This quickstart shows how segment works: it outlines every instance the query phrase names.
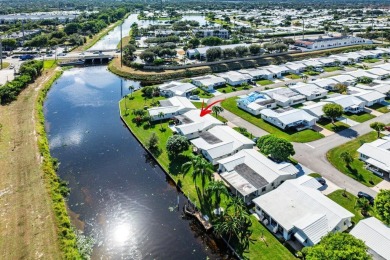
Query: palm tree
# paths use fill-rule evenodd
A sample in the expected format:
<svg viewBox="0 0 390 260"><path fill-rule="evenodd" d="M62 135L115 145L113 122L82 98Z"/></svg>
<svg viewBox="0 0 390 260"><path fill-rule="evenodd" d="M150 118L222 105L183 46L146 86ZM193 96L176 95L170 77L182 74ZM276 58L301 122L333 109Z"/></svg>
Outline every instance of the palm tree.
<svg viewBox="0 0 390 260"><path fill-rule="evenodd" d="M301 79L306 83L308 79L308 76L306 74L302 74L304 75L301 75Z"/></svg>
<svg viewBox="0 0 390 260"><path fill-rule="evenodd" d="M161 131L163 129L162 125L162 121L165 115L163 112L159 112L158 115L158 116L160 119L160 123Z"/></svg>
<svg viewBox="0 0 390 260"><path fill-rule="evenodd" d="M228 193L227 189L225 185L222 181L211 181L208 186L206 190L215 196L215 202L216 212L218 216L220 213L220 208L221 196L222 194L227 195Z"/></svg>
<svg viewBox="0 0 390 260"><path fill-rule="evenodd" d="M241 227L240 223L241 221L233 216L230 215L226 213L223 213L223 215L217 221L214 225L214 231L217 235L221 237L225 235L228 235L228 239L227 243L229 244L231 238L233 234L239 234Z"/></svg>
<svg viewBox="0 0 390 260"><path fill-rule="evenodd" d="M200 155L196 155L196 156L192 155L190 159L191 160L187 162L182 165L182 170L185 175L188 171L189 171L191 167L193 168L192 175L194 182L199 176L201 177L202 189L204 190L205 185L206 183L206 179L210 181L212 173L214 172L212 164L210 163L204 158Z"/></svg>
<svg viewBox="0 0 390 260"><path fill-rule="evenodd" d="M215 117L218 118L218 114L224 111L224 110L221 106L217 106L215 104L212 108L212 110L215 114Z"/></svg>
<svg viewBox="0 0 390 260"><path fill-rule="evenodd" d="M369 200L365 199L367 198L361 197L363 198L360 198L356 201L355 208L361 209L360 210L363 216L366 216L367 214L367 213L371 207Z"/></svg>
<svg viewBox="0 0 390 260"><path fill-rule="evenodd" d="M135 88L134 86L130 85L128 88L130 92L131 97L132 99L133 92Z"/></svg>
<svg viewBox="0 0 390 260"><path fill-rule="evenodd" d="M352 163L354 159L350 153L346 151L345 151L340 154L340 158L345 162L348 168L349 168L351 163Z"/></svg>

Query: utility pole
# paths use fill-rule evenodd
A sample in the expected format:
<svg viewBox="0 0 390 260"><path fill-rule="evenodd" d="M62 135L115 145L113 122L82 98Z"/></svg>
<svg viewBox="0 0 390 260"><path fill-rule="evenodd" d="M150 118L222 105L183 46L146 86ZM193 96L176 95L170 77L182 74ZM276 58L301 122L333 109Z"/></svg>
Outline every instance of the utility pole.
<svg viewBox="0 0 390 260"><path fill-rule="evenodd" d="M120 45L121 51L120 49L121 61L121 68L123 65L123 44L122 31L123 19L120 26L120 39L121 37L120 41Z"/></svg>

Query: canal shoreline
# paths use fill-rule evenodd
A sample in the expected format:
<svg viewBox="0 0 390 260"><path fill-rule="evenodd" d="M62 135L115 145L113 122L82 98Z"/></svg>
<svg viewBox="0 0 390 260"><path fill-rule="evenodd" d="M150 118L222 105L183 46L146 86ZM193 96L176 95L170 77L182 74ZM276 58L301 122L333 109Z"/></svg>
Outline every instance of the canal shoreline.
<svg viewBox="0 0 390 260"><path fill-rule="evenodd" d="M61 190L62 183L56 171L55 160L51 155L47 135L45 128L44 104L47 94L56 81L62 76L64 70L56 70L52 76L44 83L37 96L35 106L35 116L37 120L35 128L37 135L37 144L40 155L41 167L44 174L44 180L46 184L46 187L51 198L53 211L55 215L57 227L58 237L60 244L61 250L65 258L81 258L81 255L77 247L76 236L74 229L71 224L70 217L68 213L66 202Z"/></svg>

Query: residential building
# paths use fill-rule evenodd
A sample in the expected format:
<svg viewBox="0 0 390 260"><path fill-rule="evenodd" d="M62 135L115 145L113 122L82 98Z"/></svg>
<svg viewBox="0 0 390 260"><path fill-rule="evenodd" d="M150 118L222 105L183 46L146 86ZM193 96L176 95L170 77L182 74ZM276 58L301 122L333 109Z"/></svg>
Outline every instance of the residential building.
<svg viewBox="0 0 390 260"><path fill-rule="evenodd" d="M306 64L305 66L302 62L297 63L299 62L288 62L287 64L286 62L285 68L286 66L289 70L289 73L298 74L302 73L306 68Z"/></svg>
<svg viewBox="0 0 390 260"><path fill-rule="evenodd" d="M149 117L150 115L152 121L160 120L165 119L172 118L178 115L184 114L184 113L197 108L187 99L188 98L175 96L165 100L161 100L159 101L160 105L159 107L155 107L151 108L148 109Z"/></svg>
<svg viewBox="0 0 390 260"><path fill-rule="evenodd" d="M323 79L319 79L309 82L312 84L314 84L318 86L319 87L332 91L336 90L336 86L339 82L331 78L321 78Z"/></svg>
<svg viewBox="0 0 390 260"><path fill-rule="evenodd" d="M370 73L368 71L359 69L360 70L352 71L345 73L345 75L349 75L355 78L356 80L362 78L366 77L367 78L371 78L373 80L381 80L381 77Z"/></svg>
<svg viewBox="0 0 390 260"><path fill-rule="evenodd" d="M254 92L253 92L248 95L240 96L237 100L237 106L242 109L254 115L259 115L262 109L263 109L267 108L272 109L276 107L276 101L267 95L256 91Z"/></svg>
<svg viewBox="0 0 390 260"><path fill-rule="evenodd" d="M302 61L305 66L307 67L322 68L324 66L320 61L319 63L318 59L307 59L309 60L304 60Z"/></svg>
<svg viewBox="0 0 390 260"><path fill-rule="evenodd" d="M343 75L339 75L330 77L328 78L331 79L347 86L352 85L354 85L356 80L355 77L354 77L350 75L342 74Z"/></svg>
<svg viewBox="0 0 390 260"><path fill-rule="evenodd" d="M160 90L160 95L167 97L179 96L182 97L188 97L192 94L190 93L197 88L196 86L190 83L184 83L176 81L171 81L173 82L165 83L163 84L158 87Z"/></svg>
<svg viewBox="0 0 390 260"><path fill-rule="evenodd" d="M300 131L308 128L312 128L316 124L317 118L311 115L304 110L292 108L281 108L273 110L269 109L265 109L261 110L261 118L266 121L282 129L294 129Z"/></svg>
<svg viewBox="0 0 390 260"><path fill-rule="evenodd" d="M280 78L284 75L289 73L290 71L290 69L284 66L276 65L270 65L265 67L261 68L264 69L265 69L273 73L273 78Z"/></svg>
<svg viewBox="0 0 390 260"><path fill-rule="evenodd" d="M355 60L354 59L347 56L343 54L339 54L341 55L332 55L328 57L331 58L332 58L339 62L341 65L345 65L354 64L355 62Z"/></svg>
<svg viewBox="0 0 390 260"><path fill-rule="evenodd" d="M368 90L376 91L380 93L386 95L384 96L390 97L390 83L388 82L378 82L375 84L366 85L364 84L358 84L354 87L358 88Z"/></svg>
<svg viewBox="0 0 390 260"><path fill-rule="evenodd" d="M287 180L276 189L261 196L253 200L254 204L256 205L255 210L262 222L275 233L282 236L285 240L289 240L294 237L304 246L312 246L320 242L321 238L331 232L343 232L352 226L351 219L354 215L335 202L324 195L318 190L321 186L316 179L305 175L293 180Z"/></svg>
<svg viewBox="0 0 390 260"><path fill-rule="evenodd" d="M210 29L194 29L193 32L198 38L210 37L211 36L218 37L224 39L229 39L229 32L227 29L219 28L214 28Z"/></svg>
<svg viewBox="0 0 390 260"><path fill-rule="evenodd" d="M227 72L216 74L218 76L225 79L227 83L233 86L238 86L248 82L252 80L252 77L246 74L242 74L236 71L229 71Z"/></svg>
<svg viewBox="0 0 390 260"><path fill-rule="evenodd" d="M329 57L327 58L320 58L319 57L318 62L322 63L323 66L326 67L334 66L338 64L338 61L336 59Z"/></svg>
<svg viewBox="0 0 390 260"><path fill-rule="evenodd" d="M248 75L249 76L254 80L265 79L272 79L274 74L268 70L256 68L251 68L247 69L243 69L238 71L239 73Z"/></svg>
<svg viewBox="0 0 390 260"><path fill-rule="evenodd" d="M308 39L296 40L295 45L306 48L306 49L311 50L317 50L334 48L338 47L354 45L366 44L370 44L374 43L371 40L353 36L344 36L340 37L334 37L324 38L312 39Z"/></svg>
<svg viewBox="0 0 390 260"><path fill-rule="evenodd" d="M205 90L210 91L214 91L214 88L220 86L222 86L226 84L226 80L224 78L218 77L214 75L204 75L206 76L201 76L192 78L192 84L193 84L199 87L205 88Z"/></svg>
<svg viewBox="0 0 390 260"><path fill-rule="evenodd" d="M196 109L197 110L191 110L181 115L175 116L175 124L174 128L177 133L184 136L190 140L199 137L199 134L203 132L208 130L217 125L223 125L223 123L211 115L209 114L200 117L200 110Z"/></svg>
<svg viewBox="0 0 390 260"><path fill-rule="evenodd" d="M266 193L276 188L285 181L289 179L294 179L299 171L295 166L290 163L286 162L277 163L269 159L258 151L254 149L244 149L233 155L218 161L219 165L218 171L225 182L229 184L233 193L237 196L241 196L246 203L251 203L252 199L258 196Z"/></svg>
<svg viewBox="0 0 390 260"><path fill-rule="evenodd" d="M345 112L356 113L354 114L364 111L365 103L365 101L351 95L338 95L336 94L329 98L324 101L329 102L341 105L343 107L344 111Z"/></svg>
<svg viewBox="0 0 390 260"><path fill-rule="evenodd" d="M350 234L364 242L368 248L368 251L372 258L376 260L383 260L390 259L390 227L386 225L376 218L374 217L370 217L360 221L350 232Z"/></svg>
<svg viewBox="0 0 390 260"><path fill-rule="evenodd" d="M205 158L209 161L215 166L218 162L218 161L224 158L232 155L238 152L243 149L252 149L255 143L251 140L246 137L235 130L228 126L216 126L208 130L199 134L199 138L193 139L192 138L191 142Z"/></svg>
<svg viewBox="0 0 390 260"><path fill-rule="evenodd" d="M386 176L390 177L390 137L388 136L382 139L378 139L370 143L365 143L357 150L359 154L359 159L366 163L366 169L371 171L376 174L383 177Z"/></svg>
<svg viewBox="0 0 390 260"><path fill-rule="evenodd" d="M320 99L326 97L326 96L328 92L326 89L318 87L318 86L314 84L298 83L298 84L290 86L289 88L294 91L305 96L307 100L312 101L310 100L315 100Z"/></svg>
<svg viewBox="0 0 390 260"><path fill-rule="evenodd" d="M348 90L348 94L351 95L352 95L364 101L365 102L365 106L370 107L374 105L374 104L381 103L384 101L386 96L383 94L379 92L370 90L364 90L360 88L353 87L349 87Z"/></svg>
<svg viewBox="0 0 390 260"><path fill-rule="evenodd" d="M385 70L390 71L390 63L383 63L385 64L375 65L374 68L380 68Z"/></svg>
<svg viewBox="0 0 390 260"><path fill-rule="evenodd" d="M291 89L287 88L279 87L281 88L276 88L262 91L260 92L269 96L275 100L277 104L278 105L282 107L286 107L302 103L306 101L306 97L303 95L291 90Z"/></svg>
<svg viewBox="0 0 390 260"><path fill-rule="evenodd" d="M386 69L378 68L374 68L367 70L367 74L368 73L372 74L378 77L375 79L383 80L389 78L390 74L390 71L384 70Z"/></svg>
<svg viewBox="0 0 390 260"><path fill-rule="evenodd" d="M324 115L323 108L326 104L329 104L329 102L313 102L312 104L306 105L300 108L301 109L305 111L315 117L320 118Z"/></svg>

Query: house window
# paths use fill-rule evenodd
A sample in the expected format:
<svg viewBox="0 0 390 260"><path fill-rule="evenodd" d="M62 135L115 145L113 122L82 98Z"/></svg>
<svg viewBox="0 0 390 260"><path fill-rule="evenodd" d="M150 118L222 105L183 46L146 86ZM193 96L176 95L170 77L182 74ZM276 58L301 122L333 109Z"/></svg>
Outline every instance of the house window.
<svg viewBox="0 0 390 260"><path fill-rule="evenodd" d="M272 184L270 185L274 187L274 183L270 183Z"/></svg>
<svg viewBox="0 0 390 260"><path fill-rule="evenodd" d="M261 191L264 192L266 191L266 187L263 187Z"/></svg>

